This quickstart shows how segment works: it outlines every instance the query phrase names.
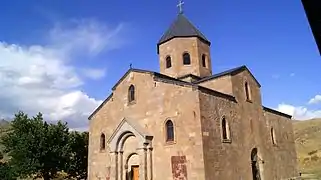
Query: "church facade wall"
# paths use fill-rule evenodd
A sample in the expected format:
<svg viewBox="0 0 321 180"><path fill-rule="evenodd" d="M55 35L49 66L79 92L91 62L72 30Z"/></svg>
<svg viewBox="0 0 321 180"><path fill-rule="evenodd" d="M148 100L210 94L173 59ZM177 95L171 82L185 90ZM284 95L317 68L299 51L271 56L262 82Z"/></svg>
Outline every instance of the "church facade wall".
<svg viewBox="0 0 321 180"><path fill-rule="evenodd" d="M233 94L237 102L230 101L206 94L200 94L200 101L201 117L203 136L203 144L205 167L205 175L206 179L253 179L251 153L256 148L258 153L257 164L261 178L265 180L286 179L298 176L296 165L296 158L293 135L291 120L287 117L264 111L261 102L260 87L246 70L231 77ZM222 119L224 116L228 124L228 130L231 138L226 141L222 140ZM271 126L277 126L274 136L278 145L274 145L272 141ZM250 94L250 100L246 98L244 82L248 82Z"/></svg>
<svg viewBox="0 0 321 180"><path fill-rule="evenodd" d="M151 133L153 137L152 144L152 163L148 164L147 177L153 176L154 179L178 179L183 176L186 179L204 179L204 167L201 130L198 91L188 86L175 85L170 83L155 81L152 75L141 73L130 73L114 90L113 95L105 105L94 115L90 121L89 160L89 179L92 180L109 178L115 180L115 170L113 156L107 146L105 151L100 151L100 138L101 132L105 134L107 140L124 117L130 119L136 123L143 129ZM168 119L172 120L174 124L175 140L173 143L166 143L165 140L164 124ZM127 105L127 93L128 88L131 84L135 84L135 89L137 94L135 104ZM135 149L132 138L129 142L125 141L123 156L126 160L126 150L131 149ZM180 167L184 167L187 169L178 171ZM152 165L152 172L149 170Z"/></svg>
<svg viewBox="0 0 321 180"><path fill-rule="evenodd" d="M269 111L264 111L264 116L266 120L266 128L268 129L270 138L268 142L269 142L270 146L269 151L271 157L274 157L274 164L270 166L271 173L275 171L275 179L284 179L290 177L294 177L298 176L297 165L297 155L295 149L295 142L293 130L292 123L290 119L281 115L278 115ZM273 138L272 140L272 135L274 132ZM274 138L274 143L273 141Z"/></svg>
<svg viewBox="0 0 321 180"><path fill-rule="evenodd" d="M228 100L203 93L200 93L200 102L201 116L203 139L204 161L205 168L204 168L206 180L219 179L238 179L238 177L240 170L238 167L243 167L240 158L242 155L239 148L238 141L243 137L238 135L239 125L237 112L235 110L236 103ZM222 123L221 123L223 118L225 118L229 125L230 135L231 142L223 142L221 129Z"/></svg>
<svg viewBox="0 0 321 180"><path fill-rule="evenodd" d="M258 148L262 159L261 164L262 174L264 174L265 179L285 179L299 176L296 167L297 166L296 155L293 136L292 123L290 117L286 117L287 115L278 114L265 111L262 106L261 93L259 87L251 76L247 70L233 76L233 88L235 96L239 102L239 112L243 112L243 119L251 122L254 130L252 136L253 141ZM251 100L247 102L246 97L244 83L248 82ZM278 146L277 139L285 140L281 136L285 136L287 133L289 138L286 143L281 141ZM275 133L274 136L271 131L272 125ZM272 139L275 139L277 144L275 146Z"/></svg>

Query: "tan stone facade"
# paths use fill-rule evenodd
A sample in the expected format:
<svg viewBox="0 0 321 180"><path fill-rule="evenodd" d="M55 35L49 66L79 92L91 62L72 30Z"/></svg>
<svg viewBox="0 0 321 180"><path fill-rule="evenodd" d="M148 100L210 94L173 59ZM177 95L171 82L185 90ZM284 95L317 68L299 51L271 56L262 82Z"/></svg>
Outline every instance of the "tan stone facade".
<svg viewBox="0 0 321 180"><path fill-rule="evenodd" d="M90 123L89 136L88 176L89 180L212 180L253 180L253 174L260 176L260 180L274 180L289 179L298 176L292 124L290 116L262 106L260 85L248 69L244 66L222 73L212 75L209 48L196 37L175 38L159 46L160 68L160 73L136 69L130 69L113 88L113 92L93 113L89 118ZM191 64L185 67L181 55L185 52L190 53ZM166 59L170 55L172 62L171 67L166 67ZM206 67L203 67L202 54L207 54Z"/></svg>

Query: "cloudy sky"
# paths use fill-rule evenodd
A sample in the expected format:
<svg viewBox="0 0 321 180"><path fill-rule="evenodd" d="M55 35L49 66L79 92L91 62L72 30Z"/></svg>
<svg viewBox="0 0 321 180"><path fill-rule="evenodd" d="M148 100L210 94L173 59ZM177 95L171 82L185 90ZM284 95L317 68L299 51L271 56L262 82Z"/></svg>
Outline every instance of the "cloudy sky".
<svg viewBox="0 0 321 180"><path fill-rule="evenodd" d="M36 0L21 1L17 0L5 0L0 7L1 16L0 41L0 117L5 118L10 117L19 110L24 111L31 115L41 111L49 121L63 120L68 122L71 128L78 129L85 129L88 125L87 116L111 93L111 88L126 71L131 63L136 68L158 71L158 59L156 51L156 43L163 33L174 19L177 13L176 0L150 1L139 0L135 1L75 0L44 0L40 1ZM263 100L264 105L292 115L298 119L306 119L316 117L321 117L321 96L320 73L321 61L300 1L286 0L238 0L232 1L186 0L184 9L186 16L213 42L211 47L213 71L218 72L244 64L248 66L262 85Z"/></svg>

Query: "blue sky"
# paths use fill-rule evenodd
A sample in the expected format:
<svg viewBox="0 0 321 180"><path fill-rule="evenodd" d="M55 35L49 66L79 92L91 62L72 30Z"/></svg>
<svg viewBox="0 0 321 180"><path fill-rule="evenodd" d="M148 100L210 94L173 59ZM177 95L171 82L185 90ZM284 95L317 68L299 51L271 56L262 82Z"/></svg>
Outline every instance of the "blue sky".
<svg viewBox="0 0 321 180"><path fill-rule="evenodd" d="M156 51L156 43L175 18L178 11L175 0L152 1L116 1L94 0L89 1L81 0L45 0L41 1L31 0L27 1L9 0L2 2L0 21L2 25L0 29L0 41L3 47L0 51L0 62L15 62L27 66L28 84L31 80L30 67L41 67L31 64L40 62L39 55L43 66L54 67L66 70L61 73L52 70L52 76L63 74L62 78L53 82L71 82L75 84L71 87L65 88L57 86L55 90L56 95L62 98L71 96L72 100L66 98L68 102L63 103L52 100L58 98L43 96L50 99L52 105L40 110L48 112L48 117L67 118L79 118L82 108L76 107L78 102L90 102L89 110L96 106L111 92L111 88L126 71L131 63L136 68L158 71L158 57ZM237 0L233 1L185 0L184 13L206 36L212 43L211 48L213 72L217 73L241 65L247 65L261 84L264 105L294 114L298 117L309 117L321 116L321 105L317 103L321 98L321 88L319 82L318 72L321 65L321 60L302 6L300 1L286 0ZM32 113L38 110L27 107L25 96L21 96L21 103L10 104L13 110L22 109L28 109ZM58 104L64 110L78 109L63 115L57 115L59 110L55 109L56 115L50 114L50 110ZM5 63L1 65L6 69L15 68L15 72L22 72L16 65ZM4 108L0 113L4 117L11 113L10 108ZM25 93L26 81L17 93ZM4 84L10 92L16 86ZM37 100L39 107L43 107L42 103L46 100ZM9 97L0 97L0 99L10 100L14 93ZM43 92L38 84L36 91ZM314 103L308 103L312 98L315 98ZM23 60L21 53L25 55L27 60ZM46 90L50 91L52 87L48 85ZM29 96L40 97L38 93ZM8 52L9 48L11 54L1 55ZM53 61L46 63L48 59ZM88 113L80 116L85 117ZM46 74L47 69L42 75Z"/></svg>

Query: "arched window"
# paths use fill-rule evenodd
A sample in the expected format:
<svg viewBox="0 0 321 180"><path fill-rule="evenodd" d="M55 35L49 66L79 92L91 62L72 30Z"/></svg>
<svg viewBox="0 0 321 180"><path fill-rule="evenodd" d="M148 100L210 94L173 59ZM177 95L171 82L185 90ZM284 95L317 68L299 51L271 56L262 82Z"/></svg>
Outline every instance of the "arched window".
<svg viewBox="0 0 321 180"><path fill-rule="evenodd" d="M189 53L185 52L183 55L183 64L186 65L187 65L191 64L190 55Z"/></svg>
<svg viewBox="0 0 321 180"><path fill-rule="evenodd" d="M165 126L166 130L166 142L173 142L174 140L174 125L172 121L171 120L167 120L166 125L165 123L166 128Z"/></svg>
<svg viewBox="0 0 321 180"><path fill-rule="evenodd" d="M128 102L131 102L135 100L135 89L134 85L130 85L129 89L128 90Z"/></svg>
<svg viewBox="0 0 321 180"><path fill-rule="evenodd" d="M103 132L100 137L100 150L105 150L105 142L106 144L105 140L105 136Z"/></svg>
<svg viewBox="0 0 321 180"><path fill-rule="evenodd" d="M224 116L221 122L222 134L222 139L224 140L228 140L229 139L228 134L228 125Z"/></svg>
<svg viewBox="0 0 321 180"><path fill-rule="evenodd" d="M252 172L252 176L253 180L261 180L260 176L260 172L259 161L258 152L257 148L253 148L251 152L251 160Z"/></svg>
<svg viewBox="0 0 321 180"><path fill-rule="evenodd" d="M251 100L250 96L250 92L248 83L246 81L244 85L246 97L247 100Z"/></svg>
<svg viewBox="0 0 321 180"><path fill-rule="evenodd" d="M276 143L275 137L275 133L274 128L271 128L271 139L274 146Z"/></svg>
<svg viewBox="0 0 321 180"><path fill-rule="evenodd" d="M172 66L171 62L171 58L172 57L168 56L166 58L166 68L170 68Z"/></svg>
<svg viewBox="0 0 321 180"><path fill-rule="evenodd" d="M202 66L205 67L206 67L206 55L204 53L202 56Z"/></svg>

